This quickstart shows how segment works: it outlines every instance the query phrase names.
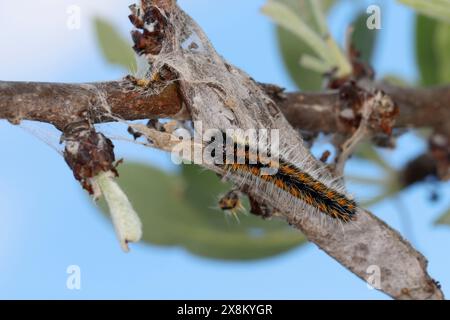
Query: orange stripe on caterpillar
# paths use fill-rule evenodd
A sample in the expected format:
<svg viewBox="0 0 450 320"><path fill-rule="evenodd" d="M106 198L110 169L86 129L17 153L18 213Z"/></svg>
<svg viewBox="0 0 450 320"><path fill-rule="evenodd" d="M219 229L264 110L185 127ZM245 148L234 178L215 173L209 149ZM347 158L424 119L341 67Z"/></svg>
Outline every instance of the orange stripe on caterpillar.
<svg viewBox="0 0 450 320"><path fill-rule="evenodd" d="M278 171L272 175L261 175L263 168L267 168L274 163L268 162L261 163L261 158L255 154L247 147L244 153L240 152L240 156L245 158L245 164L226 164L219 165L229 172L240 174L247 173L271 185L276 188L289 194L294 198L316 209L331 218L345 222L355 220L356 216L357 206L355 201L349 198L344 194L334 190L308 173L304 171L292 164L280 159L277 165ZM256 163L251 163L248 159L257 159Z"/></svg>

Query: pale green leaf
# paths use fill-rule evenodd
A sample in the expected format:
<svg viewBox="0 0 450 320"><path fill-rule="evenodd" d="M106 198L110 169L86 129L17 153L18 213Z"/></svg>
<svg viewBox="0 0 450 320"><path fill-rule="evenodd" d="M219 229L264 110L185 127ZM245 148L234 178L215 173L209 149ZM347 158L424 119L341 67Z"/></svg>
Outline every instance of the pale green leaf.
<svg viewBox="0 0 450 320"><path fill-rule="evenodd" d="M326 63L322 66L321 66L319 71L314 71L310 68L302 66L300 62L304 55L312 57L315 57L314 51L303 41L291 32L279 26L276 27L276 32L279 48L285 67L291 78L300 89L310 91L316 91L321 90L323 82L323 73L322 71L328 68ZM314 17L310 7L306 1L302 0L278 0L288 6L290 10L299 14L304 21L316 32L320 32L319 27L316 25ZM335 0L327 0L322 2L323 11L326 12L331 7Z"/></svg>
<svg viewBox="0 0 450 320"><path fill-rule="evenodd" d="M297 13L293 11L286 5L281 2L273 0L269 0L266 5L262 8L262 12L273 19L277 24L294 34L301 40L305 42L315 53L327 62L334 59L330 56L329 51L324 41L319 34L314 31Z"/></svg>
<svg viewBox="0 0 450 320"><path fill-rule="evenodd" d="M450 0L398 0L402 3L410 6L419 12L423 14L433 18L438 19L447 23L450 23Z"/></svg>
<svg viewBox="0 0 450 320"><path fill-rule="evenodd" d="M330 71L336 69L337 77L348 75L351 71L351 65L328 31L323 6L319 0L299 0L297 4L288 0L268 0L264 7L262 8L262 12L271 18L277 25L296 37L297 39L293 38L293 45L300 44L310 49L309 56L313 56L319 61L323 61L323 65L322 69ZM318 70L316 63L313 70ZM298 63L301 57L300 55L297 59Z"/></svg>

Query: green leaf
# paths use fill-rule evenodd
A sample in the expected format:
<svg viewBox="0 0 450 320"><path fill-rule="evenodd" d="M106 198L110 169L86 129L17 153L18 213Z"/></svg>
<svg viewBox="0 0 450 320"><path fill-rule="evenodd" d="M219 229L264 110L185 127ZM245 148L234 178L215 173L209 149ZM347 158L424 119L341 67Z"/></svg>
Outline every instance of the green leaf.
<svg viewBox="0 0 450 320"><path fill-rule="evenodd" d="M438 218L435 222L436 225L450 225L450 208L448 211L444 213L441 217Z"/></svg>
<svg viewBox="0 0 450 320"><path fill-rule="evenodd" d="M314 14L311 6L308 0L277 0L275 1L285 5L291 10L296 13L300 15L306 21L311 22L311 26L315 31L319 31L320 27L314 19ZM334 4L337 0L319 0L322 8L324 12L328 12L329 10Z"/></svg>
<svg viewBox="0 0 450 320"><path fill-rule="evenodd" d="M421 84L428 86L438 83L437 60L433 43L434 34L437 26L437 21L422 15L416 15L416 58L420 72L421 80Z"/></svg>
<svg viewBox="0 0 450 320"><path fill-rule="evenodd" d="M355 47L361 54L361 60L366 63L371 64L375 46L378 35L378 30L370 30L367 26L367 14L364 12L358 15L358 16L353 23L354 31L352 37L352 42Z"/></svg>
<svg viewBox="0 0 450 320"><path fill-rule="evenodd" d="M322 58L326 62L330 61L332 58L322 35L318 31L313 29L313 25L314 21L307 21L296 12L292 11L289 6L281 1L273 0L269 0L266 5L262 8L262 12L273 19L280 26L297 36L299 40L303 41L306 44L314 51L316 56Z"/></svg>
<svg viewBox="0 0 450 320"><path fill-rule="evenodd" d="M428 86L435 85L450 83L450 55L447 54L450 50L450 25L419 14L416 19L416 44L417 60L420 72L422 85Z"/></svg>
<svg viewBox="0 0 450 320"><path fill-rule="evenodd" d="M417 11L423 14L433 18L438 19L446 23L450 23L450 0L399 0L400 2L413 7Z"/></svg>
<svg viewBox="0 0 450 320"><path fill-rule="evenodd" d="M299 62L301 57L306 54L313 55L313 51L307 47L309 46L298 40L298 38L290 32L280 27L276 27L277 36L280 52L282 56L285 67L289 75L299 89L306 91L318 91L322 88L323 78L322 74L315 72L308 68L301 66Z"/></svg>
<svg viewBox="0 0 450 320"><path fill-rule="evenodd" d="M436 50L436 57L439 62L439 66L438 73L440 84L446 84L450 83L450 54L449 56L450 48L450 24L442 23L438 23L436 30L434 43Z"/></svg>
<svg viewBox="0 0 450 320"><path fill-rule="evenodd" d="M137 164L127 164L120 167L120 175L118 182L126 193L142 220L144 233L143 240L152 244L170 246L180 246L192 253L209 258L235 260L261 259L285 252L306 242L304 236L281 221L265 221L252 215L242 215L239 223L226 219L221 211L211 208L217 205L218 194L227 190L227 186L221 183L218 177L213 173L201 169L193 165L187 165L183 166L181 175L169 174L145 165ZM105 214L108 213L103 202L100 206Z"/></svg>
<svg viewBox="0 0 450 320"><path fill-rule="evenodd" d="M136 62L134 52L133 52L131 43L122 37L113 25L109 22L97 16L94 20L97 38L104 57L109 63L120 66L130 71L136 70Z"/></svg>
<svg viewBox="0 0 450 320"><path fill-rule="evenodd" d="M300 40L295 34L277 25L276 29L276 33L279 49L287 72L298 88L307 91L317 91L322 88L323 80L323 74L300 65L300 58L305 55L310 56L314 56L314 52L305 42ZM281 2L285 4L294 12L299 14L302 18L314 31L318 32L319 27L315 24L313 14L304 0L282 0ZM326 12L331 7L334 2L333 0L322 1L322 6Z"/></svg>

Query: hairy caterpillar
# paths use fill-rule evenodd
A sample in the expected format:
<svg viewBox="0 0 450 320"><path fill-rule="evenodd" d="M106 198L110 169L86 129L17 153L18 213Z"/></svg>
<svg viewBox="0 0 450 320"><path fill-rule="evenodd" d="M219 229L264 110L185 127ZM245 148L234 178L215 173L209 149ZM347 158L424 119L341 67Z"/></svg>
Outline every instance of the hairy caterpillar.
<svg viewBox="0 0 450 320"><path fill-rule="evenodd" d="M331 218L343 222L349 222L356 219L357 206L356 202L345 195L343 189L339 184L320 180L317 173L306 169L301 169L301 165L297 165L287 161L280 156L277 161L265 159L248 144L244 144L233 139L233 150L234 156L231 162L223 156L222 161L214 163L227 172L227 175L237 175L246 181L250 180L260 188L268 195L278 192L285 196L286 202L292 202L293 206L298 207L306 206ZM268 174L263 169L276 169L273 174ZM240 157L244 161L239 161Z"/></svg>

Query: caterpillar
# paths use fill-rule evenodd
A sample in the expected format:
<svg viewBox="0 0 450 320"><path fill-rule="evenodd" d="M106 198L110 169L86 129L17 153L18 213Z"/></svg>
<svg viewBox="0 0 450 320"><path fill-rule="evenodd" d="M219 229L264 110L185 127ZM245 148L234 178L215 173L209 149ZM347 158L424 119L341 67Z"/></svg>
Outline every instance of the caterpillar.
<svg viewBox="0 0 450 320"><path fill-rule="evenodd" d="M275 192L281 192L281 196L285 196L286 202L293 202L290 207L306 206L313 209L336 221L340 221L345 223L356 220L357 205L355 201L345 194L342 187L335 183L320 181L319 175L312 171L301 169L301 166L288 161L281 156L279 156L277 161L269 160L252 149L249 144L244 143L233 140L234 157L231 162L224 157L219 161L214 164L220 167L226 172L228 176L240 176L242 181L247 181L250 179L257 183L256 187L259 188L269 196ZM268 169L276 169L273 174L265 174ZM238 161L239 158L244 161Z"/></svg>

